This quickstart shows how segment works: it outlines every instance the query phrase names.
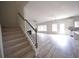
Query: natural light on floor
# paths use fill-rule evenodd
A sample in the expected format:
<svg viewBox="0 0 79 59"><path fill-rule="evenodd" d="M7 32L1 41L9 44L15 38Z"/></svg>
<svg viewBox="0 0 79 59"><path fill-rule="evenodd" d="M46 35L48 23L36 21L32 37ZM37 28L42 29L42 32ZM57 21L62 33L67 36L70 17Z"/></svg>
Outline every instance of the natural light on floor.
<svg viewBox="0 0 79 59"><path fill-rule="evenodd" d="M52 42L53 42L59 47L63 49L66 49L64 48L68 47L70 40L69 38L68 40L69 36L65 35L55 35L51 34L50 36L52 39L51 38Z"/></svg>
<svg viewBox="0 0 79 59"><path fill-rule="evenodd" d="M48 37L50 41L51 39L52 44L53 43L62 49L65 49L67 47L69 47L67 46L71 43L70 42L69 36L65 35L55 34L50 34L38 33L38 35L41 39L42 37L42 40L46 40Z"/></svg>

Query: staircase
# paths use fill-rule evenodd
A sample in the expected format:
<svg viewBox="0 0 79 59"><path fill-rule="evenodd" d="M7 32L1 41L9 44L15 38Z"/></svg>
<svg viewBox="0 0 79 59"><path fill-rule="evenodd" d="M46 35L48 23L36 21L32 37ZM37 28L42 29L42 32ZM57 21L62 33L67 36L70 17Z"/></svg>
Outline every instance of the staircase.
<svg viewBox="0 0 79 59"><path fill-rule="evenodd" d="M4 56L7 58L31 58L35 57L35 53L34 50L33 50L31 45L30 44L30 43L27 38L24 34L19 27L2 27L2 34L3 38L4 52Z"/></svg>

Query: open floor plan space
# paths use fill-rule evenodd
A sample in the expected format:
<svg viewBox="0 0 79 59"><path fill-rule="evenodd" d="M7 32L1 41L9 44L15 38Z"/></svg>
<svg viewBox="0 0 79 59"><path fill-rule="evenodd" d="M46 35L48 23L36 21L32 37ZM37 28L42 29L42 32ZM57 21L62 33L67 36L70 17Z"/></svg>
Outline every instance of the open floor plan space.
<svg viewBox="0 0 79 59"><path fill-rule="evenodd" d="M71 37L68 35L52 34L50 34L38 33L38 48L37 53L38 51L37 56L37 57L46 58L74 58L79 57L79 46L77 45L79 45L79 41L75 40ZM77 43L78 41L78 44L75 44Z"/></svg>
<svg viewBox="0 0 79 59"><path fill-rule="evenodd" d="M0 58L79 58L79 1L0 1Z"/></svg>

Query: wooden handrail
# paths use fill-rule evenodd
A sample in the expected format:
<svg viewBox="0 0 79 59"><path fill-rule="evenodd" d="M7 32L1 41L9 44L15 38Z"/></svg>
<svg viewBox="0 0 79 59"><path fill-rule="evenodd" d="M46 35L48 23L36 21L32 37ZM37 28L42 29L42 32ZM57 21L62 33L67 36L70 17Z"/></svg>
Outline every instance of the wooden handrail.
<svg viewBox="0 0 79 59"><path fill-rule="evenodd" d="M37 32L37 29L34 28L28 21L29 20L24 19L24 18L19 12L18 14L23 20L27 22L34 31Z"/></svg>

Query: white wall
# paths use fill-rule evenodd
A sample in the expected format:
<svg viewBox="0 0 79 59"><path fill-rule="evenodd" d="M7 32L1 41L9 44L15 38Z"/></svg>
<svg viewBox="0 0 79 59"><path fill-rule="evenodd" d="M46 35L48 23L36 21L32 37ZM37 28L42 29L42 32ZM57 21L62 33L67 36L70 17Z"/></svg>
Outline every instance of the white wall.
<svg viewBox="0 0 79 59"><path fill-rule="evenodd" d="M0 58L3 57L4 57L3 47L2 36L1 25L0 26Z"/></svg>
<svg viewBox="0 0 79 59"><path fill-rule="evenodd" d="M38 26L41 25L47 25L47 31L45 32L43 30L42 33L52 33L54 34L59 32L59 25L60 23L64 23L65 25L65 34L70 34L70 30L67 29L71 26L74 26L74 21L78 21L79 17L77 16L78 17L73 17L62 19L56 20L45 22L38 24ZM52 24L54 23L58 24L58 32L52 32ZM41 31L37 31L40 32L41 32Z"/></svg>
<svg viewBox="0 0 79 59"><path fill-rule="evenodd" d="M17 26L16 20L16 16L17 14L15 2L0 2L0 23L4 26Z"/></svg>

